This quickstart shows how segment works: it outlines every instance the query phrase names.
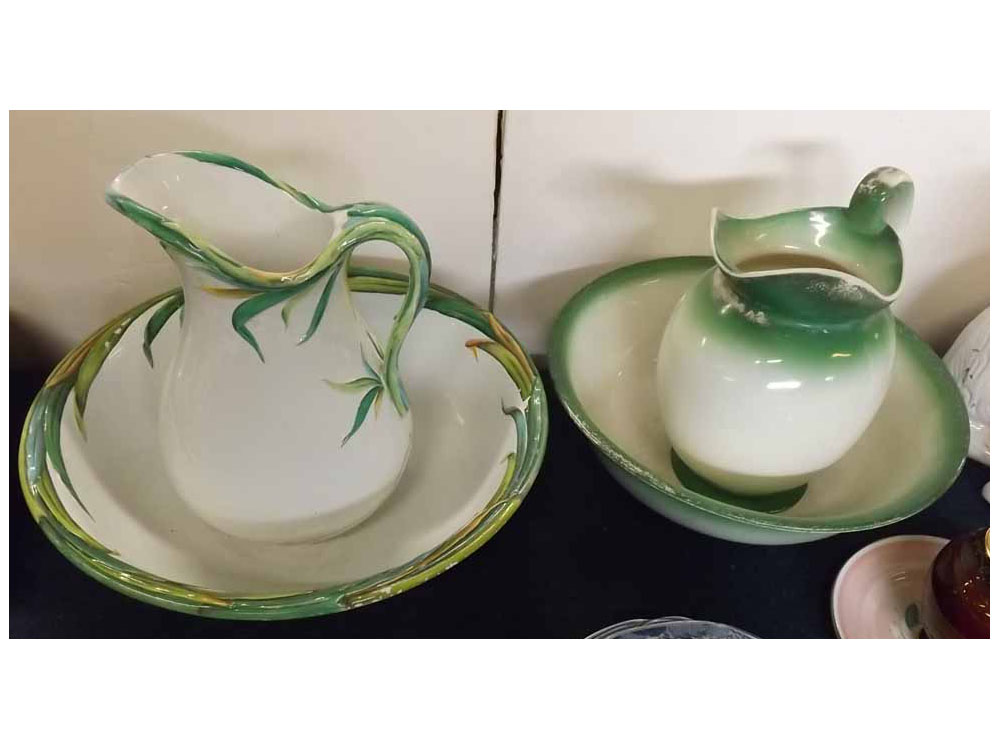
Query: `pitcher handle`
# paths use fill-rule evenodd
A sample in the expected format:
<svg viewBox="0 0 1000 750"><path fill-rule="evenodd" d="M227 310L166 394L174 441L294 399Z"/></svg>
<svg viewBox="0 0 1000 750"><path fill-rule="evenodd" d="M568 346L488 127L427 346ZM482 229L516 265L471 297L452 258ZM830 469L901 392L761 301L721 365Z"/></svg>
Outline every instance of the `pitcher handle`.
<svg viewBox="0 0 1000 750"><path fill-rule="evenodd" d="M876 234L884 230L887 225L891 227L897 235L903 230L911 213L914 195L913 181L908 174L894 167L881 167L872 171L863 178L855 190L847 211L848 218L857 229L867 234Z"/></svg>
<svg viewBox="0 0 1000 750"><path fill-rule="evenodd" d="M418 226L402 211L384 204L366 203L346 207L348 221L339 236L332 243L335 249L334 256L343 258L345 263L356 247L366 242L380 240L393 244L406 256L409 266L409 283L401 306L394 318L387 342L384 361L386 389L398 413L402 415L408 411L409 405L399 374L398 361L403 342L417 315L424 305L428 294L431 269L430 247Z"/></svg>

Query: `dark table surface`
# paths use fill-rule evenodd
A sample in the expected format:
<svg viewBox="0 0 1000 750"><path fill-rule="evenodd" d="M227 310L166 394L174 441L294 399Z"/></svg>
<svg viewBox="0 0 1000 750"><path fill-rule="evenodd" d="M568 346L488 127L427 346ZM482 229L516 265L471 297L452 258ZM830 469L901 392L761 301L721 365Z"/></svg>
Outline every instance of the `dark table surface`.
<svg viewBox="0 0 1000 750"><path fill-rule="evenodd" d="M732 624L762 637L834 637L828 601L837 570L852 553L876 539L897 534L928 534L949 537L989 524L989 507L979 492L989 477L988 468L970 461L952 488L925 512L890 527L785 547L750 546L714 539L673 524L631 498L599 465L587 441L566 416L547 378L551 424L547 453L539 476L519 510L492 540L456 567L405 594L353 611L297 621L254 623L213 620L171 612L127 598L86 577L61 556L32 521L20 491L16 461L20 431L26 411L47 372L12 372L10 383L11 486L10 497L10 637L580 637L623 619L680 615Z"/></svg>

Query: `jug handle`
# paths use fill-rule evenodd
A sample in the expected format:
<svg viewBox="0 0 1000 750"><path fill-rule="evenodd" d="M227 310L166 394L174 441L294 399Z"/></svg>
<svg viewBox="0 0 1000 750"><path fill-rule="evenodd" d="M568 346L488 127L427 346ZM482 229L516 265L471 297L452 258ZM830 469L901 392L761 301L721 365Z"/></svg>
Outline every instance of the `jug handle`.
<svg viewBox="0 0 1000 750"><path fill-rule="evenodd" d="M914 184L908 174L894 167L880 167L868 173L859 183L852 196L847 212L848 218L856 229L867 234L877 234L890 226L897 235L903 230L911 213L914 195Z"/></svg>
<svg viewBox="0 0 1000 750"><path fill-rule="evenodd" d="M416 317L426 302L430 283L431 261L429 246L419 227L402 211L386 204L364 203L347 207L348 223L332 244L337 248L335 255L347 262L350 254L358 245L375 240L386 241L396 246L405 256L409 265L408 286L401 307L394 317L385 350L384 373L387 391L398 413L402 415L408 411L409 405L399 374L398 359L404 340Z"/></svg>

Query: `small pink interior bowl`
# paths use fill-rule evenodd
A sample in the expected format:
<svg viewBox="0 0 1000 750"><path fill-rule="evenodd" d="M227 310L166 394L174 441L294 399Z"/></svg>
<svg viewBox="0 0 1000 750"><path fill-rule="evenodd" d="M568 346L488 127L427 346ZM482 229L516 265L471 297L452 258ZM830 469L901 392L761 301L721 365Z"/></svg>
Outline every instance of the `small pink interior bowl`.
<svg viewBox="0 0 1000 750"><path fill-rule="evenodd" d="M834 626L838 636L847 639L906 639L919 637L923 623L923 597L928 574L936 556L947 543L946 539L932 536L904 535L882 539L859 550L842 567L835 582L832 595L832 611Z"/></svg>

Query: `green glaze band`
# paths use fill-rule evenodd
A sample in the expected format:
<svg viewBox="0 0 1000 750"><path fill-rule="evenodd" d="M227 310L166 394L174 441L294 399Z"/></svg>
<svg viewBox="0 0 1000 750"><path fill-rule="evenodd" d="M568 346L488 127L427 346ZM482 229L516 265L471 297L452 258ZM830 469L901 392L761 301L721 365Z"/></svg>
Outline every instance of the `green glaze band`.
<svg viewBox="0 0 1000 750"><path fill-rule="evenodd" d="M913 203L913 183L905 173L892 167L881 167L867 174L858 185L847 208L825 207L796 210L760 218L735 218L715 211L710 228L714 257L739 297L753 303L754 309L773 318L804 326L835 323L866 317L889 305L899 293L903 272L903 251L897 232L907 220Z"/></svg>
<svg viewBox="0 0 1000 750"><path fill-rule="evenodd" d="M806 325L764 312L751 300L742 297L733 290L731 280L719 270L713 269L704 274L686 293L691 303L691 313L696 316L698 328L723 340L728 347L742 348L758 354L763 359L777 359L836 368L849 369L877 350L885 350L892 346L894 329L893 316L888 309L878 310L868 316L827 323Z"/></svg>

